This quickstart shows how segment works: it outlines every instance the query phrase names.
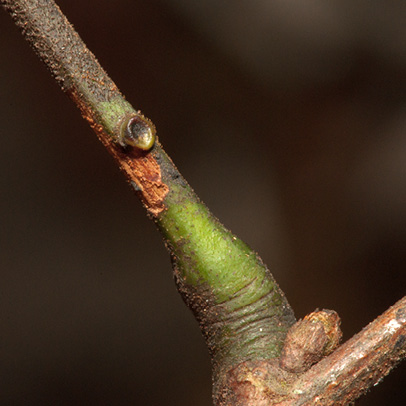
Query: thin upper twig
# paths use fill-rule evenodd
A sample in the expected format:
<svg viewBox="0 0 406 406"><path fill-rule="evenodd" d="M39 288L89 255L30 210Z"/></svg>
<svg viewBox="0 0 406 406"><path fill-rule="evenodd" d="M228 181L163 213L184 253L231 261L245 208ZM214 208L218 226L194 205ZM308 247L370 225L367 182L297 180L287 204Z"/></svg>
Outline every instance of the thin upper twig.
<svg viewBox="0 0 406 406"><path fill-rule="evenodd" d="M125 98L114 83L101 66L93 54L87 47L67 19L53 0L0 0L0 4L7 10L26 39L54 76L64 92L70 97L79 108L83 117L88 121L102 143L117 162L120 168L138 193L148 212L155 217L164 209L163 201L168 192L168 188L162 181L160 169L156 158L165 154L157 142L153 154L147 154L134 148L126 151L117 143L121 124L126 117L138 113Z"/></svg>

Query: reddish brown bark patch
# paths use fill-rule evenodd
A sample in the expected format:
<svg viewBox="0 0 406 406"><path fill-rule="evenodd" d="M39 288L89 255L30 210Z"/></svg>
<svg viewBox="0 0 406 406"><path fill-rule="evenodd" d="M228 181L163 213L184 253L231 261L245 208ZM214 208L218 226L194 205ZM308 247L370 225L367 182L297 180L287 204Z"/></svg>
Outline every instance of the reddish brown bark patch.
<svg viewBox="0 0 406 406"><path fill-rule="evenodd" d="M88 121L100 140L119 165L120 169L124 172L128 180L139 195L145 207L151 215L156 216L165 209L164 200L169 191L168 187L162 180L161 169L153 153L140 150L134 147L129 147L125 149L113 141L112 137L104 131L102 126L98 124L91 111L81 99L76 89L72 88L67 92L79 108L83 117Z"/></svg>

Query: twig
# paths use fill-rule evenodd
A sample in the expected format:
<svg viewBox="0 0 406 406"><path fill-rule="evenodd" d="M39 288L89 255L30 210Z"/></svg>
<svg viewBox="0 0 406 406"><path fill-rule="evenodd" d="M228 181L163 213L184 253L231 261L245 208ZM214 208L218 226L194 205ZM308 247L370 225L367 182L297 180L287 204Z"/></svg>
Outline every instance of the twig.
<svg viewBox="0 0 406 406"><path fill-rule="evenodd" d="M283 406L327 405L346 405L364 393L371 387L379 383L390 371L394 366L406 356L406 297L404 297L361 331L345 343L329 356L314 366L302 376L295 384L292 389L293 399L283 404Z"/></svg>
<svg viewBox="0 0 406 406"><path fill-rule="evenodd" d="M328 356L303 373L296 373L286 370L284 363L274 359L244 362L229 370L225 381L220 389L217 402L219 406L344 406L355 400L373 386L379 383L399 361L406 357L406 296L360 332ZM293 326L288 334L286 342L290 339L296 343L303 341L296 335L307 337L306 350L313 348L312 341L320 346L320 335L316 334L312 324L299 322ZM304 364L299 362L299 367ZM280 361L284 359L282 354Z"/></svg>

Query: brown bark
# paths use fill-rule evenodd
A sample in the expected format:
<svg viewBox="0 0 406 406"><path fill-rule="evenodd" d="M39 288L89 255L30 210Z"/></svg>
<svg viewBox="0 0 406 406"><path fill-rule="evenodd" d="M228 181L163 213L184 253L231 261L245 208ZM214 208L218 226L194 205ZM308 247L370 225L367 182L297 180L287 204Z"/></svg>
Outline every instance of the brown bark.
<svg viewBox="0 0 406 406"><path fill-rule="evenodd" d="M404 297L352 338L340 347L328 357L321 361L299 378L292 389L293 398L283 406L316 405L345 405L356 399L370 388L380 382L398 362L405 358L406 354L406 297Z"/></svg>
<svg viewBox="0 0 406 406"><path fill-rule="evenodd" d="M327 357L302 374L289 373L281 368L275 359L256 362L246 362L239 365L228 372L226 380L219 394L217 404L223 406L309 406L313 405L324 406L344 406L355 400L373 386L381 382L394 366L406 356L406 297L404 297L360 332ZM316 335L314 340L318 341L320 337Z"/></svg>

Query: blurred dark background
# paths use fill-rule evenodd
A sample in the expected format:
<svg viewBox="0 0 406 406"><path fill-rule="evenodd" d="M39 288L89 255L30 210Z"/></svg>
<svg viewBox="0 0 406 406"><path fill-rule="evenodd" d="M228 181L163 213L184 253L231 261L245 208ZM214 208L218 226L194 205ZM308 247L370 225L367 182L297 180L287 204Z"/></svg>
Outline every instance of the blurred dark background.
<svg viewBox="0 0 406 406"><path fill-rule="evenodd" d="M341 317L345 340L406 294L406 41L406 2L356 2L345 0L322 2L236 0L232 2L172 0L61 1L59 5L134 107L139 108L155 122L161 142L191 185L223 223L259 252L285 292L299 319L316 308L336 309ZM1 121L0 174L1 200L0 213L0 405L185 405L206 406L211 404L210 362L197 325L179 297L172 281L169 259L159 235L111 159L69 99L60 90L19 33L3 9L0 13L0 117ZM405 405L405 364L356 404L363 405Z"/></svg>

